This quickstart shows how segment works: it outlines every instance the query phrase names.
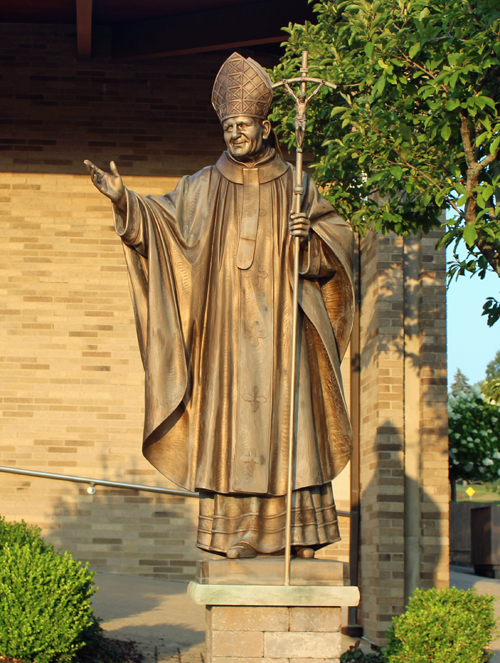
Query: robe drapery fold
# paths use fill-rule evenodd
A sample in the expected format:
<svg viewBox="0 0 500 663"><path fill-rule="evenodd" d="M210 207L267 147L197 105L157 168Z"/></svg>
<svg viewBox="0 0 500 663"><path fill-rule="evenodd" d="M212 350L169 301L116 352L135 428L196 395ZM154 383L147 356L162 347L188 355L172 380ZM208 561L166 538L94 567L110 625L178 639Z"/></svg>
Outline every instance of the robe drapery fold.
<svg viewBox="0 0 500 663"><path fill-rule="evenodd" d="M142 359L146 375L146 408L143 451L147 459L163 474L182 488L224 494L282 496L286 493L292 304L291 275L291 243L288 228L294 185L293 169L271 150L269 157L247 171L224 152L218 163L180 181L174 191L160 198L144 197L127 190L127 218L115 209L115 226L124 243ZM354 307L351 273L352 230L320 195L307 173L303 180L302 210L311 218L311 233L301 258L302 268L299 295L297 426L293 484L294 490L326 484L343 469L351 453L351 431L341 383L340 362L349 341Z"/></svg>

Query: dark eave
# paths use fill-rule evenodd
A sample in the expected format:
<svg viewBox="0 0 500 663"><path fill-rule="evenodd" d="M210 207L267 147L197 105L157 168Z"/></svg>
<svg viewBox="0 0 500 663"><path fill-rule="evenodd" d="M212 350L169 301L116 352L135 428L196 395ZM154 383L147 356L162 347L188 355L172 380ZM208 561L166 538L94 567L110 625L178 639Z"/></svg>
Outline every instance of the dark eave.
<svg viewBox="0 0 500 663"><path fill-rule="evenodd" d="M314 17L309 0L257 0L253 2L246 0L17 0L13 2L0 3L0 23L19 23L76 24L78 58L84 60L91 57L93 26L107 26L112 44L113 57L130 59L162 57L173 55L246 47L283 42L288 37L282 28L290 23L301 23Z"/></svg>
<svg viewBox="0 0 500 663"><path fill-rule="evenodd" d="M301 22L311 17L303 0L265 0L239 5L211 8L206 10L181 14L114 26L112 50L113 56L117 58L149 58L252 46L262 44L286 41L287 35L282 28L292 22Z"/></svg>

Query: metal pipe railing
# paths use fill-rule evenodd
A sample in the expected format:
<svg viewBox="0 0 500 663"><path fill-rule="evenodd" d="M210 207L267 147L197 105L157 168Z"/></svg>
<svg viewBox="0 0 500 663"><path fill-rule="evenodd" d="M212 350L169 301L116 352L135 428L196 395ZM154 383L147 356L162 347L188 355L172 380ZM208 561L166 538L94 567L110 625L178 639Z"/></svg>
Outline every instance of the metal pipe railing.
<svg viewBox="0 0 500 663"><path fill-rule="evenodd" d="M198 493L189 491L150 486L111 481L102 479L96 479L62 474L43 472L18 468L0 466L0 471L13 474L24 475L59 480L88 484L90 488L99 485L115 488L119 488L157 493L177 495L185 497L197 497ZM94 494L95 489L89 493Z"/></svg>
<svg viewBox="0 0 500 663"><path fill-rule="evenodd" d="M199 493L178 489L173 489L135 484L83 477L61 474L37 471L3 466L0 466L0 472L57 480L69 481L71 482L89 484L88 493L93 494L96 492L94 486L99 485L115 488L119 488L142 491L175 495L185 497L198 497ZM344 517L350 517L351 513L347 511L337 511L337 515Z"/></svg>

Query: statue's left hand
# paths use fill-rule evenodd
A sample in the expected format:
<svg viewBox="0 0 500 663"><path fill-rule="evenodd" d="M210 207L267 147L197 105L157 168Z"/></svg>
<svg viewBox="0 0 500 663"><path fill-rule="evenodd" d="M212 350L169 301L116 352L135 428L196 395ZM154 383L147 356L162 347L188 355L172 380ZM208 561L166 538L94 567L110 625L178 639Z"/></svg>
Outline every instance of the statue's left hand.
<svg viewBox="0 0 500 663"><path fill-rule="evenodd" d="M297 213L293 211L290 215L289 229L292 236L296 236L300 237L302 242L306 240L308 237L311 224L309 219L307 215L302 212Z"/></svg>

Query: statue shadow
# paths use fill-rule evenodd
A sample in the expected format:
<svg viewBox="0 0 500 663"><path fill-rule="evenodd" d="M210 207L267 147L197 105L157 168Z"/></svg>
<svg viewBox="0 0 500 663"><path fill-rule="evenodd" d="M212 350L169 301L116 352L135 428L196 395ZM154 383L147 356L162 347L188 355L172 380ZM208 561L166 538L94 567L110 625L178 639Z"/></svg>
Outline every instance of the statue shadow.
<svg viewBox="0 0 500 663"><path fill-rule="evenodd" d="M410 476L404 465L404 440L391 419L386 419L378 429L378 439L375 443L376 460L373 467L365 466L361 476L361 537L360 541L361 557L359 583L361 594L360 616L367 636L381 646L385 640L385 631L393 617L402 613L413 590L418 587L424 589L443 586L448 584L439 574L442 551L438 538L448 534L443 529L443 510L428 489L424 489L419 481ZM373 600L377 595L385 607L373 606ZM363 590L370 594L370 600L363 601ZM421 449L419 461L422 465L424 453Z"/></svg>

